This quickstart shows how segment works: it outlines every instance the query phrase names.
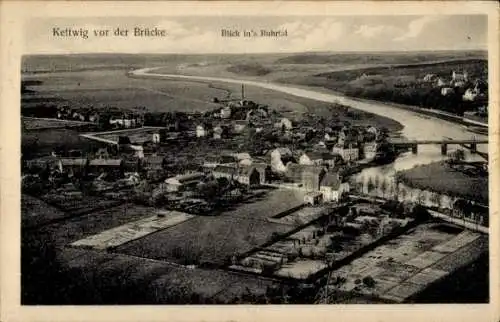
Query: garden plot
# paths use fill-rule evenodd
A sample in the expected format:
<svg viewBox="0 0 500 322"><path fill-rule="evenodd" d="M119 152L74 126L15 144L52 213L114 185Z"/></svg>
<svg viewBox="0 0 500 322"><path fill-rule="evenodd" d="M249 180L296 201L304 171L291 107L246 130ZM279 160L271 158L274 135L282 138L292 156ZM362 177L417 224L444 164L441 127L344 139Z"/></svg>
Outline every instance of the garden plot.
<svg viewBox="0 0 500 322"><path fill-rule="evenodd" d="M157 215L152 216L116 227L74 242L70 245L78 247L86 247L96 249L107 249L111 247L116 247L123 244L140 238L158 231L183 222L194 217L193 215L175 211L158 211Z"/></svg>
<svg viewBox="0 0 500 322"><path fill-rule="evenodd" d="M376 248L360 257L332 272L332 276L342 278L342 283L335 283L339 280L334 278L331 286L341 291L373 296L377 296L386 300L401 302L440 279L446 276L461 265L471 262L474 257L469 254L479 254L486 248L482 247L480 234L468 231L451 233L443 230L436 229L436 224L425 224L417 227L404 235ZM466 250L466 254L459 254L464 260L460 263L455 259L451 266L441 264L450 262L447 258ZM451 250L450 244L454 247L460 245L460 249L456 248L452 253L437 252L440 249Z"/></svg>

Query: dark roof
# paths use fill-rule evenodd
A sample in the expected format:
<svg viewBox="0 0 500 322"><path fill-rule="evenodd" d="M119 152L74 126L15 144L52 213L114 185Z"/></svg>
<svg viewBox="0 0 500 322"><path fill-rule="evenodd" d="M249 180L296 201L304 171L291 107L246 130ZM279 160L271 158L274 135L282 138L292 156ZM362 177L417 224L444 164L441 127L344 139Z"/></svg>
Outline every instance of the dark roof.
<svg viewBox="0 0 500 322"><path fill-rule="evenodd" d="M257 169L254 166L250 165L251 166L247 166L239 167L237 170L239 175L246 176L250 176L253 171Z"/></svg>
<svg viewBox="0 0 500 322"><path fill-rule="evenodd" d="M205 156L204 163L220 163L222 160L223 159L219 156L207 156L206 158Z"/></svg>
<svg viewBox="0 0 500 322"><path fill-rule="evenodd" d="M309 151L304 153L306 155L312 160L317 160L321 159L322 161L324 158L324 153L316 151Z"/></svg>
<svg viewBox="0 0 500 322"><path fill-rule="evenodd" d="M226 173L230 174L234 174L237 172L237 168L235 166L225 165L219 165L212 171L215 172Z"/></svg>
<svg viewBox="0 0 500 322"><path fill-rule="evenodd" d="M201 179L204 175L203 173L193 172L195 173L190 173L179 175L167 179L165 180L169 180L173 179L178 181L181 183L187 182L189 181Z"/></svg>
<svg viewBox="0 0 500 322"><path fill-rule="evenodd" d="M305 165L303 171L304 173L315 174L320 174L325 168L321 166L313 166Z"/></svg>
<svg viewBox="0 0 500 322"><path fill-rule="evenodd" d="M323 178L320 183L320 186L325 186L330 187L336 189L338 189L341 183L340 179L337 173L328 172Z"/></svg>

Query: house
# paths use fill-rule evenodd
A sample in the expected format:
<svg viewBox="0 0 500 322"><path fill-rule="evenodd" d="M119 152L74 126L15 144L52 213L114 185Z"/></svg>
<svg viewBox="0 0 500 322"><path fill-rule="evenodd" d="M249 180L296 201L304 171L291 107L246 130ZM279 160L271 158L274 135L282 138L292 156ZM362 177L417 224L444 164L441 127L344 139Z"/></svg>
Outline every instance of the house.
<svg viewBox="0 0 500 322"><path fill-rule="evenodd" d="M441 87L447 85L446 81L442 78L441 77L437 79L436 85L437 87Z"/></svg>
<svg viewBox="0 0 500 322"><path fill-rule="evenodd" d="M320 187L319 189L322 194L324 201L332 201L337 202L340 200L342 193L349 191L349 183L342 183L338 172L327 172L320 182Z"/></svg>
<svg viewBox="0 0 500 322"><path fill-rule="evenodd" d="M318 166L322 165L330 167L334 167L339 161L340 156L325 152L313 151L304 152L299 159L299 164L306 165L318 165Z"/></svg>
<svg viewBox="0 0 500 322"><path fill-rule="evenodd" d="M94 174L98 174L105 173L113 175L118 177L122 177L124 173L123 163L122 159L93 159L88 162L88 172Z"/></svg>
<svg viewBox="0 0 500 322"><path fill-rule="evenodd" d="M89 113L88 117L88 121L90 122L97 123L99 122L99 114L96 112L92 113Z"/></svg>
<svg viewBox="0 0 500 322"><path fill-rule="evenodd" d="M96 159L97 158L104 159L110 158L110 155L107 148L99 148L95 154Z"/></svg>
<svg viewBox="0 0 500 322"><path fill-rule="evenodd" d="M235 180L240 183L243 184L250 186L250 187L259 185L263 183L260 176L260 172L254 166L250 165L251 166L241 166L237 168L237 171L234 180Z"/></svg>
<svg viewBox="0 0 500 322"><path fill-rule="evenodd" d="M202 137L206 136L206 129L204 124L200 124L196 126L196 137Z"/></svg>
<svg viewBox="0 0 500 322"><path fill-rule="evenodd" d="M59 158L57 166L58 170L62 173L67 173L72 176L79 175L83 175L86 173L88 162L88 160L84 158Z"/></svg>
<svg viewBox="0 0 500 322"><path fill-rule="evenodd" d="M43 157L27 160L24 163L27 168L31 170L38 169L50 169L54 167L58 167L58 163L59 159L57 157L51 156L47 156Z"/></svg>
<svg viewBox="0 0 500 322"><path fill-rule="evenodd" d="M124 117L119 118L111 117L108 123L117 127L121 127L128 128L135 127L137 124L138 123L136 118Z"/></svg>
<svg viewBox="0 0 500 322"><path fill-rule="evenodd" d="M265 178L261 178L261 172L255 166L251 165L247 166L229 165L219 165L214 169L212 173L215 178L225 178L230 181L236 181L244 185L253 186L262 184Z"/></svg>
<svg viewBox="0 0 500 322"><path fill-rule="evenodd" d="M221 139L222 137L223 131L222 127L218 126L216 126L215 128L214 126L213 133L213 138L216 139Z"/></svg>
<svg viewBox="0 0 500 322"><path fill-rule="evenodd" d="M194 173L189 173L181 175L178 175L174 177L168 178L165 180L166 188L165 186L167 192L173 192L182 191L188 188L194 187L204 178L204 174L199 172L192 172Z"/></svg>
<svg viewBox="0 0 500 322"><path fill-rule="evenodd" d="M463 81L453 81L452 83L453 87L458 88L462 88L466 86L466 83Z"/></svg>
<svg viewBox="0 0 500 322"><path fill-rule="evenodd" d="M231 152L229 153L224 153L223 156L233 158L234 161L229 161L232 162L239 162L243 160L251 160L252 158L250 154L246 152Z"/></svg>
<svg viewBox="0 0 500 322"><path fill-rule="evenodd" d="M220 114L220 118L225 119L229 119L231 117L232 111L230 106L226 106L222 108L221 107Z"/></svg>
<svg viewBox="0 0 500 322"><path fill-rule="evenodd" d="M217 166L213 169L212 174L216 179L221 178L225 178L229 180L233 180L236 174L237 170L237 166L234 164L222 164Z"/></svg>
<svg viewBox="0 0 500 322"><path fill-rule="evenodd" d="M465 70L463 73L459 73L455 71L452 71L452 76L451 74L452 80L453 82L457 81L461 81L466 82L468 81L468 74Z"/></svg>
<svg viewBox="0 0 500 322"><path fill-rule="evenodd" d="M332 152L333 154L337 154L341 156L342 157L344 161L349 162L355 161L359 159L359 148L358 144L348 143L350 144L337 144L333 147Z"/></svg>
<svg viewBox="0 0 500 322"><path fill-rule="evenodd" d="M159 144L161 141L161 136L159 132L156 132L152 134L152 142L155 144Z"/></svg>
<svg viewBox="0 0 500 322"><path fill-rule="evenodd" d="M259 162L255 162L251 165L259 172L260 178L260 184L265 184L263 183L267 182L267 179L271 171L271 167L268 164Z"/></svg>
<svg viewBox="0 0 500 322"><path fill-rule="evenodd" d="M474 101L477 97L479 94L479 92L474 88L468 88L463 95L462 98L465 101Z"/></svg>
<svg viewBox="0 0 500 322"><path fill-rule="evenodd" d="M371 160L375 159L377 152L378 144L375 142L364 142L362 146L362 154L365 160L366 159Z"/></svg>
<svg viewBox="0 0 500 322"><path fill-rule="evenodd" d="M243 132L243 131L246 127L247 126L247 122L243 120L235 120L233 124L233 128L235 133L239 133Z"/></svg>
<svg viewBox="0 0 500 322"><path fill-rule="evenodd" d="M290 130L293 128L293 124L292 121L287 118L281 118L279 121L274 124L274 127L277 128L286 130Z"/></svg>
<svg viewBox="0 0 500 322"><path fill-rule="evenodd" d="M441 94L442 96L446 96L450 94L453 94L454 93L454 89L450 87L445 87L441 88Z"/></svg>
<svg viewBox="0 0 500 322"><path fill-rule="evenodd" d="M286 177L287 178L291 181L295 183L299 183L302 184L302 173L306 165L296 164L298 163L288 162L286 166L286 170L284 173Z"/></svg>
<svg viewBox="0 0 500 322"><path fill-rule="evenodd" d="M320 185L320 183L326 173L326 171L324 167L318 166L307 166L303 169L302 174L302 186L304 190L309 191L319 191Z"/></svg>
<svg viewBox="0 0 500 322"><path fill-rule="evenodd" d="M299 160L299 164L306 165L322 165L323 163L323 153L315 151L308 151L310 152L305 152L300 156Z"/></svg>
<svg viewBox="0 0 500 322"><path fill-rule="evenodd" d="M269 152L271 163L272 169L278 172L285 172L286 168L285 164L286 164L290 161L294 160L292 153L290 149L285 147L281 147L273 150Z"/></svg>
<svg viewBox="0 0 500 322"><path fill-rule="evenodd" d="M304 197L304 203L308 204L312 206L316 205L321 203L322 199L322 193L320 192L308 192Z"/></svg>
<svg viewBox="0 0 500 322"><path fill-rule="evenodd" d="M375 139L375 140L377 139L379 134L379 130L375 127L373 126L369 126L366 128L366 132L370 134L371 137L372 135Z"/></svg>
<svg viewBox="0 0 500 322"><path fill-rule="evenodd" d="M352 127L346 127L344 126L339 133L338 139L337 143L341 145L348 143L356 143L360 141L363 141L363 137L361 132L357 129Z"/></svg>
<svg viewBox="0 0 500 322"><path fill-rule="evenodd" d="M325 133L324 138L325 141L329 142L336 141L338 138L332 133Z"/></svg>
<svg viewBox="0 0 500 322"><path fill-rule="evenodd" d="M424 82L433 82L437 77L437 75L435 74L426 74L423 79Z"/></svg>

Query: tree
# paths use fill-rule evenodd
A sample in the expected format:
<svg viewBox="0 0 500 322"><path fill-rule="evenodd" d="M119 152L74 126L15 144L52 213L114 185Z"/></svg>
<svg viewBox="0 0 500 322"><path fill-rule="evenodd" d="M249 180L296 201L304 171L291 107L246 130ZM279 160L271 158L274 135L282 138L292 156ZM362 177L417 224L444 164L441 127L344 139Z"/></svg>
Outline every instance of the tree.
<svg viewBox="0 0 500 322"><path fill-rule="evenodd" d="M382 195L383 198L385 198L385 195L389 187L389 185L386 179L384 177L381 182L380 188Z"/></svg>
<svg viewBox="0 0 500 322"><path fill-rule="evenodd" d="M368 193L372 192L374 190L375 186L374 182L371 176L368 180L367 189L368 189Z"/></svg>
<svg viewBox="0 0 500 322"><path fill-rule="evenodd" d="M374 279L370 276L365 276L367 277L364 277L362 281L364 285L370 288L372 288L374 287L376 283Z"/></svg>

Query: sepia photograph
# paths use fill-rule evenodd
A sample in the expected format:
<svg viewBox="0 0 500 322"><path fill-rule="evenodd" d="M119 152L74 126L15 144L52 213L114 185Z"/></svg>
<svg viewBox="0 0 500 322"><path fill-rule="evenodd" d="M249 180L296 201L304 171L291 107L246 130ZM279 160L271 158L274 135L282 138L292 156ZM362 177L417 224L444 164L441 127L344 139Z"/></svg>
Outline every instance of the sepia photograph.
<svg viewBox="0 0 500 322"><path fill-rule="evenodd" d="M499 133L491 127L492 102L491 51L488 14L476 13L339 14L249 15L191 15L186 11L181 15L115 16L78 16L34 17L25 22L18 68L20 144L17 162L20 173L20 281L19 298L21 306L152 305L259 305L432 304L489 304L492 300L490 237L491 205L492 138Z"/></svg>

